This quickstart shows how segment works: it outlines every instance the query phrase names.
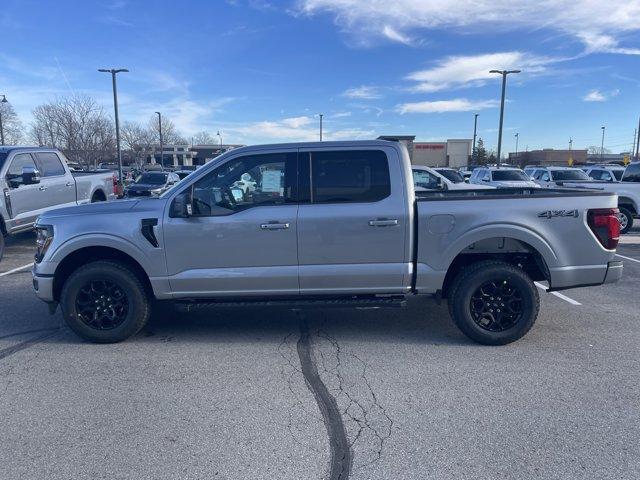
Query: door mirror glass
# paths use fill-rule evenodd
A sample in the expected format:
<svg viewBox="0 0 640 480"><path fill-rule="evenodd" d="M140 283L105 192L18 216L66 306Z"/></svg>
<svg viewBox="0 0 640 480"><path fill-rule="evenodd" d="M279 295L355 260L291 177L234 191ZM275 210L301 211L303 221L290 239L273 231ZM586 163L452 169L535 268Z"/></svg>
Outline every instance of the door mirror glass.
<svg viewBox="0 0 640 480"><path fill-rule="evenodd" d="M40 175L37 169L33 167L29 166L23 166L22 169L22 184L25 185L37 184L40 183Z"/></svg>
<svg viewBox="0 0 640 480"><path fill-rule="evenodd" d="M170 212L170 217L175 218L187 218L191 216L193 212L191 201L191 190L182 192L175 197L171 205Z"/></svg>

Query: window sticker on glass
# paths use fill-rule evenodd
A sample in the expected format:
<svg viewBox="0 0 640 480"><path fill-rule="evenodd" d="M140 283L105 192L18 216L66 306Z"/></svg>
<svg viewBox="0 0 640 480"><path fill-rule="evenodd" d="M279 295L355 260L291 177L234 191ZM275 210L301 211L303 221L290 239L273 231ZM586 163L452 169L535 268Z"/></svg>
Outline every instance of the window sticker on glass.
<svg viewBox="0 0 640 480"><path fill-rule="evenodd" d="M281 180L283 177L281 170L267 170L262 172L262 192L281 192Z"/></svg>

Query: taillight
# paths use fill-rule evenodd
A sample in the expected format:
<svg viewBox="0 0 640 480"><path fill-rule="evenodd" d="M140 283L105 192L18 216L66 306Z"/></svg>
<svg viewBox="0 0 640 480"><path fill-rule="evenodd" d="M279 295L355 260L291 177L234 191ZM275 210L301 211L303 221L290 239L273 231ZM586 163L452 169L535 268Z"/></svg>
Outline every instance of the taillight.
<svg viewBox="0 0 640 480"><path fill-rule="evenodd" d="M620 212L616 209L592 209L587 211L587 223L604 248L612 250L616 248L619 242L620 230L620 223L617 214Z"/></svg>

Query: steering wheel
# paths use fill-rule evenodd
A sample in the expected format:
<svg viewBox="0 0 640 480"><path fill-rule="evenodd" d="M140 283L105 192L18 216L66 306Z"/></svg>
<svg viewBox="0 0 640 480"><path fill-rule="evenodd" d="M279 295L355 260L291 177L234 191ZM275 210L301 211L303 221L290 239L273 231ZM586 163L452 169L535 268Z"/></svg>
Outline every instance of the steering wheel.
<svg viewBox="0 0 640 480"><path fill-rule="evenodd" d="M229 201L230 204L235 207L237 204L237 202L230 187L228 185L224 185L221 190L228 197Z"/></svg>

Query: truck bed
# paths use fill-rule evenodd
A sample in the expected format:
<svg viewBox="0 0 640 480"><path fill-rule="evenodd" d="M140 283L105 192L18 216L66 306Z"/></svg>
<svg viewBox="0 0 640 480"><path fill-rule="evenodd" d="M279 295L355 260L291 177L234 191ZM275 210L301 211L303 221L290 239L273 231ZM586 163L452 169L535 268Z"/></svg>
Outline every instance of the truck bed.
<svg viewBox="0 0 640 480"><path fill-rule="evenodd" d="M531 253L544 261L540 268L548 270L551 288L560 289L571 286L603 283L612 252L603 248L587 224L586 216L588 209L617 208L617 196L613 192L574 189L506 188L491 190L448 191L422 192L416 195L417 249L415 254L417 269L415 288L420 293L436 293L444 281L448 267L460 256L469 253L490 255L501 253Z"/></svg>

